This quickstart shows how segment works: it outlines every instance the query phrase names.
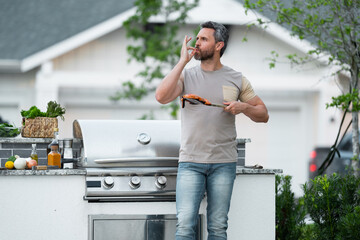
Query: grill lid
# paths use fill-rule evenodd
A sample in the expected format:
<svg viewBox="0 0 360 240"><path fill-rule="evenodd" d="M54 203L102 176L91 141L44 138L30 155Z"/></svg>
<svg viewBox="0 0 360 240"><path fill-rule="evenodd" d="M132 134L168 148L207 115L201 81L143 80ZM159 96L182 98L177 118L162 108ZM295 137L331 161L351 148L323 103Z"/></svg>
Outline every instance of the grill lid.
<svg viewBox="0 0 360 240"><path fill-rule="evenodd" d="M146 166L150 167L159 166L177 166L180 144L180 121L174 120L75 120L73 123L73 134L75 138L82 140L82 150L80 160L80 164L86 167L119 167Z"/></svg>

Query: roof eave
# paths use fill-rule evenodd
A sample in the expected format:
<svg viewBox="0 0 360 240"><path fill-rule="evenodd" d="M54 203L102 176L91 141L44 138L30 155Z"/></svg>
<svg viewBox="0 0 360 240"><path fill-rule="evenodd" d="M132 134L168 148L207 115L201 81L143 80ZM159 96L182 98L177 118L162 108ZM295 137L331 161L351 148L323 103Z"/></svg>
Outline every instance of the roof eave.
<svg viewBox="0 0 360 240"><path fill-rule="evenodd" d="M17 60L4 59L0 59L0 73L17 73L22 72L21 69L21 61Z"/></svg>
<svg viewBox="0 0 360 240"><path fill-rule="evenodd" d="M26 72L48 61L64 54L80 46L92 41L117 29L121 27L126 20L136 12L136 8L132 8L120 14L90 28L65 40L60 42L20 60L0 60L0 72L6 72L10 71L21 72Z"/></svg>

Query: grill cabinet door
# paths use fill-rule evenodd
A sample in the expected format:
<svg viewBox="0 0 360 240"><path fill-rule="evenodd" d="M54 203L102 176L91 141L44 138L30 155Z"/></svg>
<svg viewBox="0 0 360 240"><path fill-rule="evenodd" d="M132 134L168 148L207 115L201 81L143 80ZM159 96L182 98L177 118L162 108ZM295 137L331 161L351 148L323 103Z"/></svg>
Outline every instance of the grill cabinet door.
<svg viewBox="0 0 360 240"><path fill-rule="evenodd" d="M175 215L136 215L132 216L128 215L89 215L89 240L175 240L176 224L177 220ZM198 216L198 226L196 236L196 240L201 240L201 215Z"/></svg>
<svg viewBox="0 0 360 240"><path fill-rule="evenodd" d="M142 220L120 219L109 219L107 220L94 220L93 225L94 223L93 230L93 236L94 236L93 240L146 240L146 220Z"/></svg>
<svg viewBox="0 0 360 240"><path fill-rule="evenodd" d="M157 219L155 220L148 220L147 223L147 227L148 235L147 240L175 240L176 225L177 221L176 219L169 219L165 220L161 219Z"/></svg>

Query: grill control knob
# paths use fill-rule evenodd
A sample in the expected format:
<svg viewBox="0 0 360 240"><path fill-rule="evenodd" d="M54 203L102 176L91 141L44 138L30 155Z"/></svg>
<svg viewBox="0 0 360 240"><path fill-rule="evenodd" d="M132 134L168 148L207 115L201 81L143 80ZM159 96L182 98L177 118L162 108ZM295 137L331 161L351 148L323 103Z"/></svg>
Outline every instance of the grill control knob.
<svg viewBox="0 0 360 240"><path fill-rule="evenodd" d="M136 189L140 187L141 183L141 181L139 177L138 176L135 176L131 177L131 178L129 182L129 184L132 189Z"/></svg>
<svg viewBox="0 0 360 240"><path fill-rule="evenodd" d="M103 186L108 189L111 189L114 185L114 179L111 177L105 177L103 181Z"/></svg>
<svg viewBox="0 0 360 240"><path fill-rule="evenodd" d="M155 184L157 188L162 189L166 187L167 179L165 176L159 176L156 181Z"/></svg>

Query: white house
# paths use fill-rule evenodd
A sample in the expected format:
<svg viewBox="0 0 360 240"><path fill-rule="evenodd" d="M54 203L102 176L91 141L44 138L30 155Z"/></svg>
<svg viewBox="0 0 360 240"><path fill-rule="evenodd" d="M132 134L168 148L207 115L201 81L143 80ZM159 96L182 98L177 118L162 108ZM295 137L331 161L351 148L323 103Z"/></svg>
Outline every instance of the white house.
<svg viewBox="0 0 360 240"><path fill-rule="evenodd" d="M74 119L137 119L152 110L156 119L170 119L169 115L155 100L153 95L140 102L133 101L111 102L108 98L120 87L122 81L132 79L140 69L137 63L128 64L126 48L130 41L121 25L134 11L131 1L64 0L60 1L40 0L30 1L6 1L0 9L0 115L2 119L19 126L21 122L20 110L29 108L34 105L45 111L47 101L55 100L66 108L65 121L59 121L60 137L72 137L72 123ZM307 179L309 153L314 146L333 144L341 112L334 109L325 110L325 103L331 102L331 97L340 94L335 78L331 77L332 69L318 60L301 67L291 67L288 63L278 64L275 69L269 69L270 52L275 49L281 57L291 53L302 55L312 46L291 37L287 31L279 26L273 24L266 31L256 27L247 30L247 24L255 18L251 12L246 16L241 3L234 0L225 0L221 2L214 0L201 0L199 6L190 12L187 25L180 30L178 38L182 40L185 34L192 34L194 29L202 22L211 20L226 24L230 30L230 38L228 47L222 59L224 64L242 72L251 82L257 94L263 99L269 110L270 119L267 124L253 123L242 115L237 116L237 131L239 137L252 139L247 145L246 165L260 164L267 168L282 168L285 174L293 175L294 189L297 195L301 194L300 184L304 183ZM248 41L241 42L246 32ZM189 65L199 64L195 59Z"/></svg>

